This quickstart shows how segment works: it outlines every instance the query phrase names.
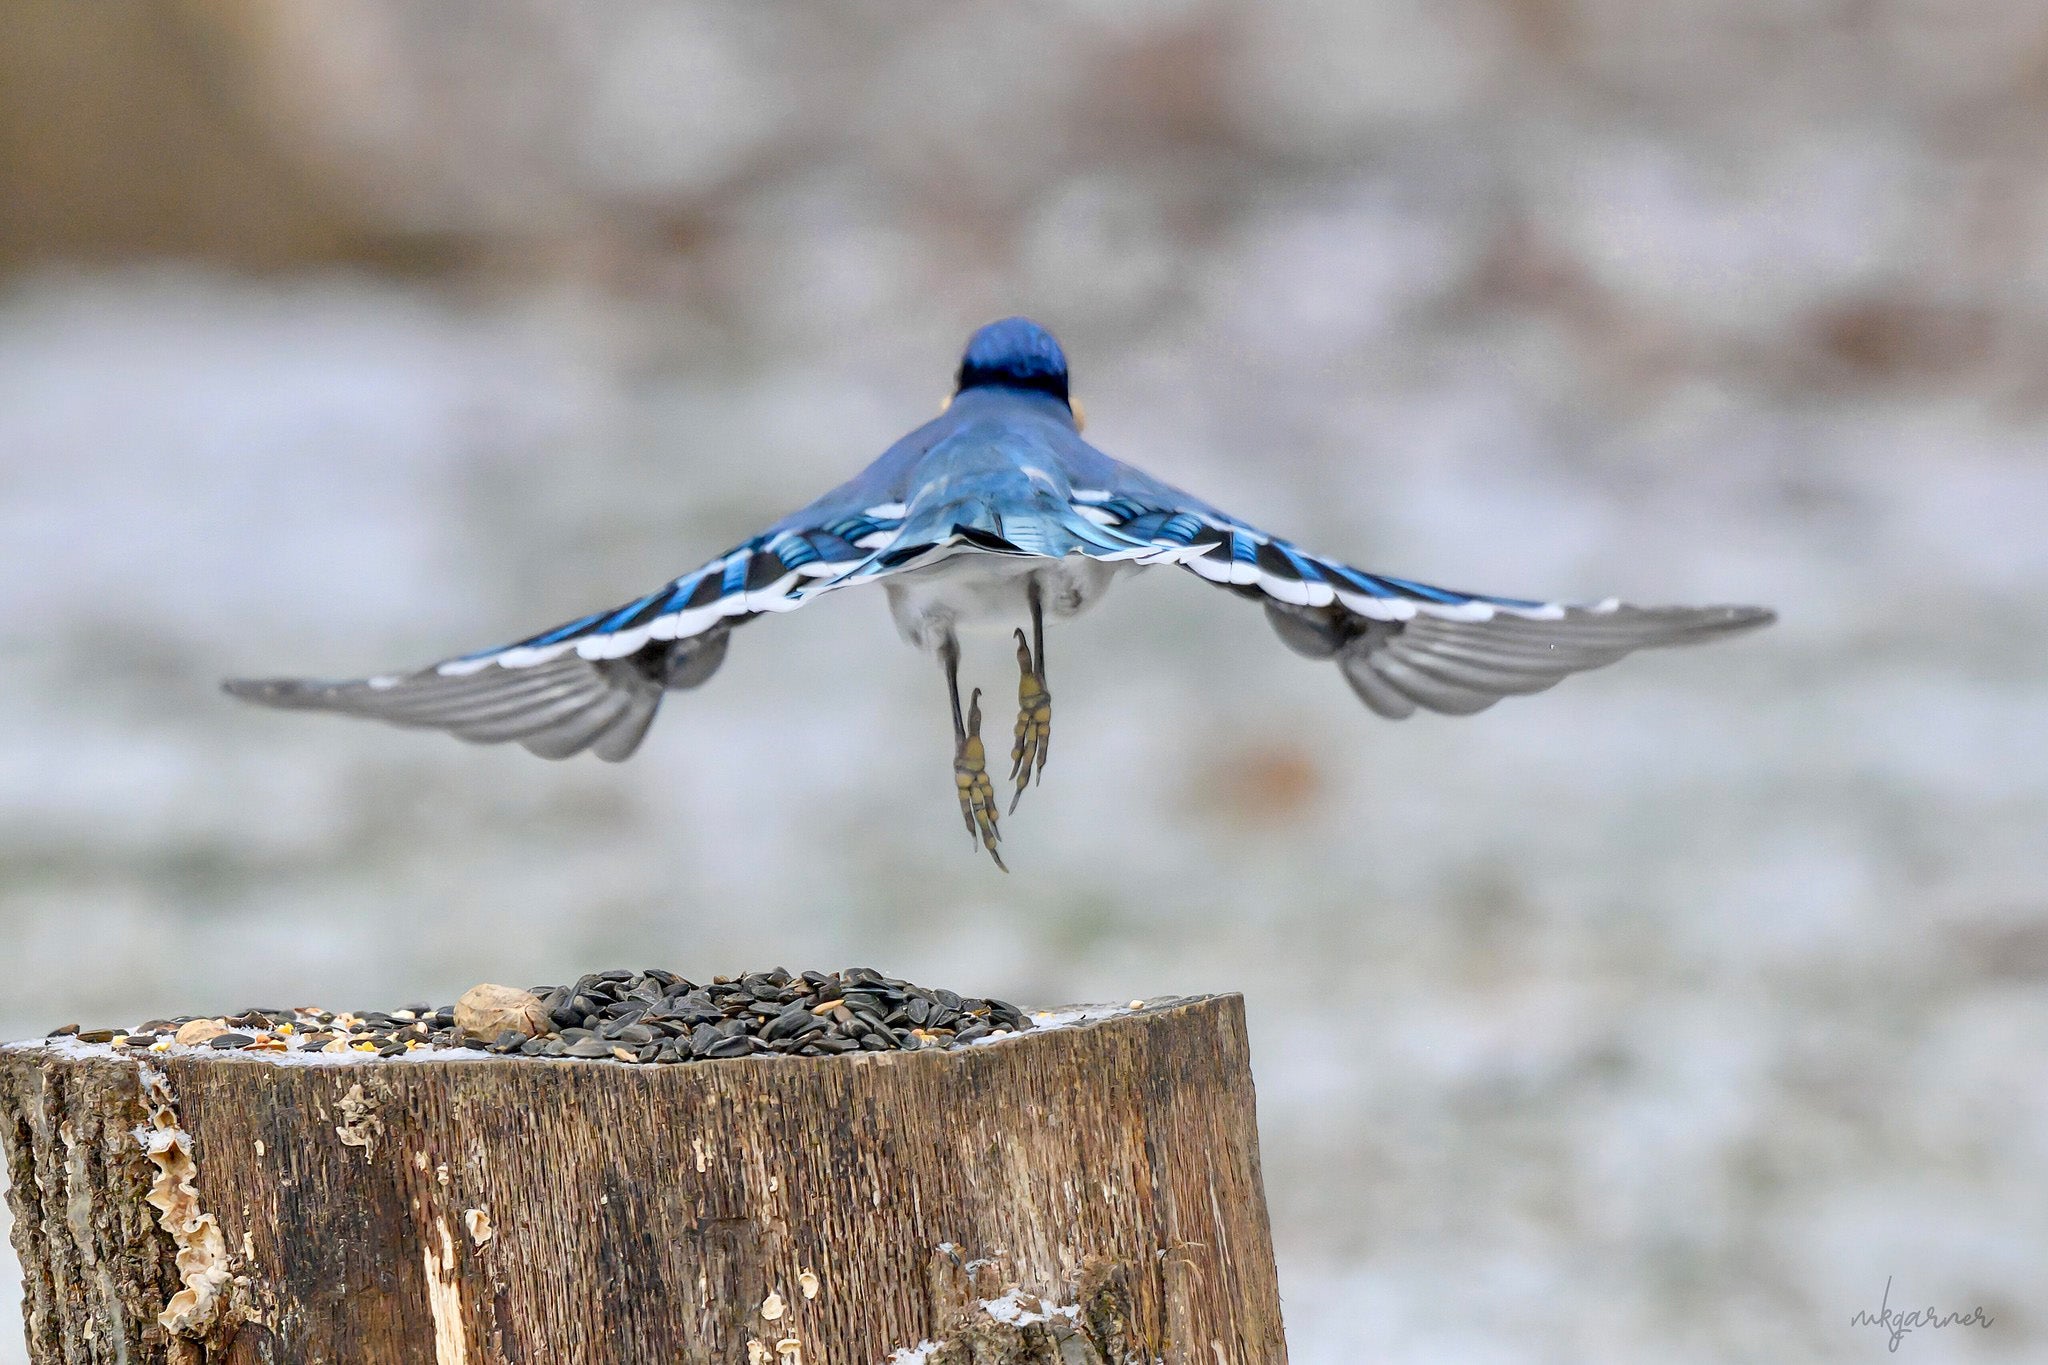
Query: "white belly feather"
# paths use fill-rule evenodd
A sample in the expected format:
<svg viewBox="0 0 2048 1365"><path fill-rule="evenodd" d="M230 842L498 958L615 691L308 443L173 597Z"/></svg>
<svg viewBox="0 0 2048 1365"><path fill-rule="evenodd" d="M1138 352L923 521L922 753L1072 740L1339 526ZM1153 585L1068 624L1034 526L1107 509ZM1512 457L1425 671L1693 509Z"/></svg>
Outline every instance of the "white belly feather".
<svg viewBox="0 0 2048 1365"><path fill-rule="evenodd" d="M1036 579L1046 620L1064 619L1079 614L1104 592L1118 571L1139 566L1124 562L1106 562L1075 554L1055 559L964 550L933 563L892 575L884 581L894 621L905 641L922 650L936 650L946 638L963 632L1007 634L1015 627L1030 625L1028 585Z"/></svg>

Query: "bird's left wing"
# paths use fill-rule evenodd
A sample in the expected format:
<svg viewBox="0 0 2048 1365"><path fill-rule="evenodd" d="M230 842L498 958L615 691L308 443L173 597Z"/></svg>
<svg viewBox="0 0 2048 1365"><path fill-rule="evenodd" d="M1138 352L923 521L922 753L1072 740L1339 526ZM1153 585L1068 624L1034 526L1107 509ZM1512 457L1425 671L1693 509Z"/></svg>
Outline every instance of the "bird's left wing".
<svg viewBox="0 0 2048 1365"><path fill-rule="evenodd" d="M1640 649L1693 643L1769 623L1776 615L1766 608L1744 606L1638 607L1611 600L1583 605L1474 594L1364 571L1309 552L1147 479L1136 492L1076 488L1074 509L1122 538L1146 543L1206 580L1261 602L1282 642L1306 657L1336 661L1352 689L1375 713L1399 720L1421 709L1460 715L1481 711L1504 696L1543 691L1571 673L1604 666Z"/></svg>
<svg viewBox="0 0 2048 1365"><path fill-rule="evenodd" d="M279 708L326 711L371 718L409 727L440 729L477 744L515 741L544 758L561 759L588 749L607 761L622 761L638 748L666 691L694 689L721 665L732 628L763 615L789 611L846 581L844 575L894 535L900 524L901 506L886 505L826 519L797 516L624 606L591 614L526 639L452 659L415 672L339 682L290 679L229 681L225 689L241 699Z"/></svg>

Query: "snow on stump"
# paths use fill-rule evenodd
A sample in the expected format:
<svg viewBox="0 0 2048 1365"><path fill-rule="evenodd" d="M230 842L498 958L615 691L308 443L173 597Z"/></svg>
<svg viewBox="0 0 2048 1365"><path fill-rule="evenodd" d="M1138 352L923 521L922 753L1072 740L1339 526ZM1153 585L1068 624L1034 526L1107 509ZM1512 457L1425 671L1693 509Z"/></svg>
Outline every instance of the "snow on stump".
<svg viewBox="0 0 2048 1365"><path fill-rule="evenodd" d="M1278 1365L1286 1356L1259 1164L1242 999L1229 994L1038 1017L1040 1026L940 1049L704 1059L669 1066L524 1055L542 1042L511 1029L495 1050L279 1051L163 1040L153 1049L66 1038L0 1048L0 1125L33 1363L444 1365L574 1364L924 1365Z"/></svg>

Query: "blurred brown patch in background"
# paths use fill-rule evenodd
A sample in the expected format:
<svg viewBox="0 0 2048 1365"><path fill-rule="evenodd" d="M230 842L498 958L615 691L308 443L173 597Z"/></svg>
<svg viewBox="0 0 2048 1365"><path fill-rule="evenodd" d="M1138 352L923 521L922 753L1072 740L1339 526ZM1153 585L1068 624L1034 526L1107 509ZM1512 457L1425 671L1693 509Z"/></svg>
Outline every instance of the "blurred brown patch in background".
<svg viewBox="0 0 2048 1365"><path fill-rule="evenodd" d="M1326 778L1313 756L1304 747L1287 740L1238 743L1209 761L1195 787L1195 809L1239 827L1285 826L1312 812L1325 790Z"/></svg>
<svg viewBox="0 0 2048 1365"><path fill-rule="evenodd" d="M344 260L390 261L406 257L402 236L380 226L378 206L349 198L306 154L305 143L280 136L279 113L259 76L273 57L275 6L231 0L126 0L82 5L60 0L19 0L0 8L0 263L3 270L56 260L88 263L151 257L197 257L248 268L275 269Z"/></svg>

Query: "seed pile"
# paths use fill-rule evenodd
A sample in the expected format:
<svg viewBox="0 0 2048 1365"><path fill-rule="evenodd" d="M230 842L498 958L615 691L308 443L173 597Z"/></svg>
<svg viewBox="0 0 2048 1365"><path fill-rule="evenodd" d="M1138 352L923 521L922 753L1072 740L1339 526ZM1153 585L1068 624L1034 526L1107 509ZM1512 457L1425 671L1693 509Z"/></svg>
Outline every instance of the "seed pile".
<svg viewBox="0 0 2048 1365"><path fill-rule="evenodd" d="M775 1054L808 1056L952 1047L1031 1028L1031 1021L1012 1003L928 989L864 968L793 974L779 969L736 977L720 976L701 986L664 970L613 970L585 975L572 985L533 987L523 1026L497 1029L488 1038L457 1024L482 1016L462 1005L418 1004L391 1011L337 1012L308 1007L251 1009L229 1016L156 1019L129 1030L61 1028L48 1035L154 1053L185 1045L254 1052L354 1052L390 1057L426 1049L460 1048L538 1057L667 1063Z"/></svg>

